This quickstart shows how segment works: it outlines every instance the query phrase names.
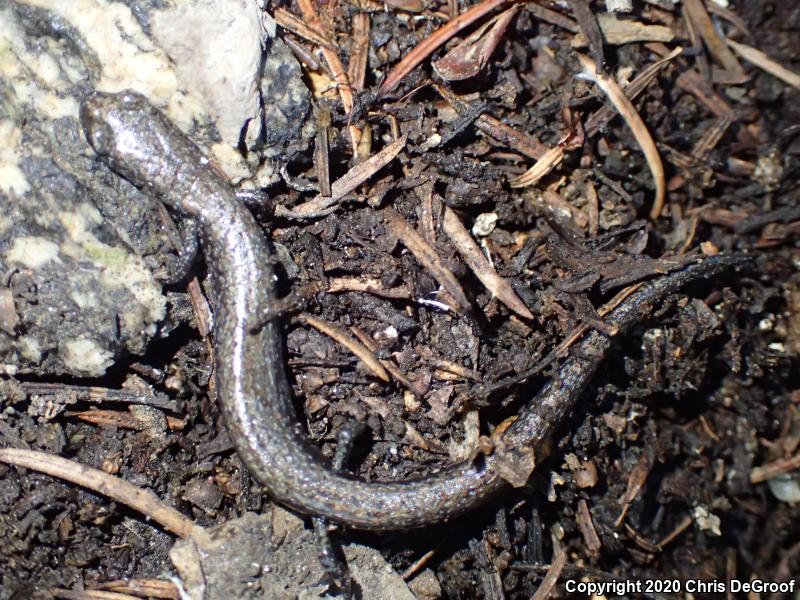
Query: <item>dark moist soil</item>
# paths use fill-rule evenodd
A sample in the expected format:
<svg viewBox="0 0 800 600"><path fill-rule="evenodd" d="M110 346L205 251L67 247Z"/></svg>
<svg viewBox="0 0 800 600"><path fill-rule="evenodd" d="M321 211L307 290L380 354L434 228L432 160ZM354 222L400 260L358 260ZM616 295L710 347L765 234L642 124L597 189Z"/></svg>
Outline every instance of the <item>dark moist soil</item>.
<svg viewBox="0 0 800 600"><path fill-rule="evenodd" d="M346 328L356 327L376 342L379 357L390 358L424 395L417 399L398 383L381 384L343 347L287 315L284 321L288 361L301 422L324 452L332 457L339 429L351 422L366 424L348 466L363 478L400 480L430 472L448 463L448 448L463 441L465 414L479 408L482 435L513 414L545 383L552 367L528 376L545 355L625 284L653 274L632 272L632 258L677 253L684 244L710 252L748 252L757 257L751 270L694 286L660 306L650 320L619 340L573 413L541 451L529 483L446 525L381 535L340 530L338 541L358 540L379 549L400 573L432 550L423 568L433 568L446 598L530 598L541 583L558 546L568 552L564 578L788 580L800 567L800 508L775 498L767 484L750 482L752 468L797 454L800 437L800 253L799 244L800 92L743 62L751 80L741 86L715 86L738 115L713 149L692 162L691 150L716 122L709 110L676 84L678 76L708 56L675 59L635 102L664 156L670 190L666 215L654 223L646 220L652 196L652 180L638 146L619 116L575 151L539 187L567 178L560 195L575 202L571 218L552 212L528 190L511 190L505 182L533 162L512 162L498 154L511 151L477 132L470 118L457 119L430 87L403 98L431 74L429 62L406 78L390 100L373 100L378 84L368 72L362 115L373 123L375 151L391 114L410 135L404 154L372 179L368 202L350 202L331 216L304 223L261 217L281 262L283 292L293 291L301 309ZM0 428L4 445L41 449L106 470L153 492L199 524L211 527L270 503L231 449L217 406L209 397L210 348L188 324L151 345L147 355L116 366L102 381L56 381L44 391L34 379L3 383L8 401ZM173 537L124 506L60 480L0 465L0 598L28 598L55 587L71 588L128 578L163 578ZM489 114L551 146L563 138L566 108L582 123L605 101L593 87L570 77L577 69L566 31L531 17L523 7L482 75L451 87L471 100L467 115ZM460 280L473 306L467 315L455 315L425 303L360 292L328 293L330 280L345 276L373 277L388 289L404 284L411 298L443 301L436 281L390 232L378 206L390 205L423 234L448 205L469 229L480 213L496 213L498 225L484 241L495 265L537 318L525 324L489 295L439 229L433 246ZM800 5L756 0L733 5L752 33L748 42L795 71L800 70ZM168 417L167 427L95 425L78 418L92 406L81 398L53 420L38 418L29 397L77 393L63 386L88 385L117 390L125 383L126 393L108 397L102 407L131 422L128 407L144 402ZM426 31L413 32L391 12L373 12L373 68L398 61ZM349 169L342 108L332 100L331 180ZM627 65L634 75L654 58L642 44L605 48L610 71ZM594 183L600 204L598 235L587 234L585 182ZM271 191L277 204L291 206L309 197L288 187ZM348 31L350 6L324 4L340 31ZM311 151L289 171L313 176ZM174 287L173 311L186 310L185 287ZM462 366L470 377L449 372L442 360ZM434 132L449 140L440 146L425 145ZM430 198L434 221L421 213ZM617 523L628 497L625 519Z"/></svg>

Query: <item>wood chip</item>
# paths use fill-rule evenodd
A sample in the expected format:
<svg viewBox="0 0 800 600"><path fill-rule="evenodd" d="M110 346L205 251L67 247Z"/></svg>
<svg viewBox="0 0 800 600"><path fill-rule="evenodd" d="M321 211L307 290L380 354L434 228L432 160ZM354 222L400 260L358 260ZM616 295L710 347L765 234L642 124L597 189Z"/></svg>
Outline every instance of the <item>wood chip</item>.
<svg viewBox="0 0 800 600"><path fill-rule="evenodd" d="M352 31L350 61L348 67L348 73L349 79L354 90L358 92L363 90L367 66L370 41L371 18L369 14L360 12L353 15L352 22Z"/></svg>
<svg viewBox="0 0 800 600"><path fill-rule="evenodd" d="M10 288L2 288L0 291L0 329L11 336L16 335L16 328L19 323L19 319L15 307L13 292Z"/></svg>
<svg viewBox="0 0 800 600"><path fill-rule="evenodd" d="M630 505L638 495L648 476L653 466L654 458L651 451L646 448L643 452L630 474L628 479L626 491L621 501L623 508L618 518L615 523L615 527L619 527L624 519Z"/></svg>
<svg viewBox="0 0 800 600"><path fill-rule="evenodd" d="M576 521L585 543L590 556L595 559L600 555L600 551L602 547L602 543L596 531L587 503L585 499L578 500L578 509L576 515Z"/></svg>
<svg viewBox="0 0 800 600"><path fill-rule="evenodd" d="M574 454L570 454L565 457L567 465L572 472L578 487L582 489L594 487L598 481L598 475L596 466L592 460L581 461Z"/></svg>
<svg viewBox="0 0 800 600"><path fill-rule="evenodd" d="M672 42L676 36L671 28L660 25L652 25L628 19L619 19L609 14L602 14L597 17L599 26L605 42L610 45L622 45L637 42ZM571 42L571 47L584 47L589 43L582 33L578 33Z"/></svg>
<svg viewBox="0 0 800 600"><path fill-rule="evenodd" d="M328 129L331 123L331 115L328 109L320 107L317 112L317 129L316 140L313 157L314 166L321 196L331 196L332 194L330 179L329 146Z"/></svg>
<svg viewBox="0 0 800 600"><path fill-rule="evenodd" d="M580 32L580 28L577 22L559 12L547 8L536 3L528 3L526 10L533 16L541 20L558 26L565 30L576 34Z"/></svg>

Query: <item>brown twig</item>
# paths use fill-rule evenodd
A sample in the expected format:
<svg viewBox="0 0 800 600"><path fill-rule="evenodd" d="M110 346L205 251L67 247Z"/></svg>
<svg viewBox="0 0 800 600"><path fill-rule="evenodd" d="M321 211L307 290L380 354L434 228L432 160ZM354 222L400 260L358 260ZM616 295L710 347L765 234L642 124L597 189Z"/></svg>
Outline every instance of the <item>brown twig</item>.
<svg viewBox="0 0 800 600"><path fill-rule="evenodd" d="M690 19L712 56L737 80L744 82L747 78L741 65L717 31L701 0L684 0L683 5L686 16Z"/></svg>
<svg viewBox="0 0 800 600"><path fill-rule="evenodd" d="M708 80L698 71L692 68L685 68L678 76L675 82L679 87L694 95L711 113L718 117L722 117L726 114L731 114L734 121L737 118L733 110L723 97L716 93ZM646 47L660 56L665 57L669 55L671 51L668 47L661 43L646 43Z"/></svg>
<svg viewBox="0 0 800 600"><path fill-rule="evenodd" d="M172 412L177 412L177 404L173 401L163 399L145 392L124 389L120 390L91 386L83 386L63 384L31 382L21 382L19 386L29 395L52 397L58 397L63 396L71 400L95 403L114 402L146 405Z"/></svg>
<svg viewBox="0 0 800 600"><path fill-rule="evenodd" d="M683 49L680 47L666 53L662 58L644 68L624 89L625 95L632 101L641 94L654 79L664 66L682 53ZM589 117L584 124L585 134L588 137L592 137L616 114L613 106L604 105Z"/></svg>
<svg viewBox="0 0 800 600"><path fill-rule="evenodd" d="M101 471L58 456L42 452L10 448L2 448L0 452L0 462L30 469L77 484L126 505L158 523L166 529L183 538L201 533L203 529L192 522L179 512L165 504L151 492L140 488L124 480Z"/></svg>
<svg viewBox="0 0 800 600"><path fill-rule="evenodd" d="M675 528L657 543L656 546L660 549L664 548L693 523L693 518L689 515L685 515L681 521L677 524Z"/></svg>
<svg viewBox="0 0 800 600"><path fill-rule="evenodd" d="M347 73L336 50L332 47L321 46L322 55L329 68L335 82L345 113L351 114L354 104L353 90ZM323 32L324 37L329 38L325 26L316 11L313 0L296 0L304 18L312 30ZM349 128L353 152L356 153L361 137L361 131L352 124Z"/></svg>
<svg viewBox="0 0 800 600"><path fill-rule="evenodd" d="M456 311L461 312L467 312L470 307L469 301L456 277L439 256L435 250L409 223L391 207L385 207L381 213L390 232L402 242L420 263L423 267L427 269L440 285L447 291L457 304Z"/></svg>
<svg viewBox="0 0 800 600"><path fill-rule="evenodd" d="M590 53L595 63L598 75L602 71L605 61L603 51L603 39L597 19L591 8L587 0L569 0L572 9L581 31L588 43Z"/></svg>
<svg viewBox="0 0 800 600"><path fill-rule="evenodd" d="M328 279L328 292L332 293L343 292L366 292L377 296L394 299L411 299L411 293L406 285L402 285L392 288L386 288L383 284L380 279L341 276L343 277L332 277Z"/></svg>
<svg viewBox="0 0 800 600"><path fill-rule="evenodd" d="M546 600L550 595L567 562L567 557L566 552L563 548L559 548L556 552L553 560L542 582L539 586L531 600Z"/></svg>
<svg viewBox="0 0 800 600"><path fill-rule="evenodd" d="M330 178L330 154L328 133L328 129L331 123L331 116L330 111L321 107L317 111L317 129L313 160L319 188L320 196L326 197L330 197L332 193Z"/></svg>
<svg viewBox="0 0 800 600"><path fill-rule="evenodd" d="M71 590L59 588L55 588L49 591L54 598L62 600L138 600L139 597L124 593L103 591L99 590Z"/></svg>
<svg viewBox="0 0 800 600"><path fill-rule="evenodd" d="M750 474L750 481L754 484L758 484L773 478L790 472L800 468L800 453L791 457L779 459L761 466L753 468Z"/></svg>
<svg viewBox="0 0 800 600"><path fill-rule="evenodd" d="M393 360L385 359L378 359L390 375L398 382L409 390L416 396L420 396L425 395L420 393L420 389L411 382L406 375ZM366 332L355 326L351 326L350 330L353 334L370 352L375 353L378 351L378 346L375 342Z"/></svg>
<svg viewBox="0 0 800 600"><path fill-rule="evenodd" d="M587 503L585 499L578 500L578 508L576 516L576 520L581 533L590 556L595 557L599 556L602 545L601 541L596 531Z"/></svg>
<svg viewBox="0 0 800 600"><path fill-rule="evenodd" d="M631 504L638 495L652 469L654 459L651 449L645 448L636 464L633 468L629 476L625 493L621 501L623 507L621 512L614 525L618 528L623 521Z"/></svg>
<svg viewBox="0 0 800 600"><path fill-rule="evenodd" d="M517 131L508 125L487 114L481 114L475 121L476 126L483 132L502 143L533 159L538 160L548 151L548 147L526 133ZM469 107L444 85L434 84L433 88L459 113L466 112Z"/></svg>
<svg viewBox="0 0 800 600"><path fill-rule="evenodd" d="M335 47L322 28L318 31L285 9L281 8L277 8L274 12L274 17L277 24L306 40L320 47L333 50Z"/></svg>
<svg viewBox="0 0 800 600"><path fill-rule="evenodd" d="M548 149L531 168L521 175L508 181L510 187L515 188L525 187L534 185L561 163L564 157L565 153L563 144L559 144L552 148Z"/></svg>
<svg viewBox="0 0 800 600"><path fill-rule="evenodd" d="M355 91L360 91L364 89L364 84L367 66L370 38L371 19L369 14L360 12L353 15L352 22L352 29L350 61L348 67L348 75L352 86Z"/></svg>
<svg viewBox="0 0 800 600"><path fill-rule="evenodd" d="M440 542L438 545L424 554L416 561L409 566L401 575L403 580L407 581L423 568L426 563L432 558L439 549L443 546L444 542Z"/></svg>
<svg viewBox="0 0 800 600"><path fill-rule="evenodd" d="M96 589L101 590L115 591L119 593L129 593L139 597L154 598L166 600L179 600L180 594L174 582L155 579L130 579L128 580L118 580L105 582L95 585Z"/></svg>
<svg viewBox="0 0 800 600"><path fill-rule="evenodd" d="M426 59L430 54L449 40L456 34L499 7L505 4L510 0L483 0L478 4L474 6L461 15L457 16L414 47L389 73L379 89L379 96L385 96L394 90L403 78Z"/></svg>
<svg viewBox="0 0 800 600"><path fill-rule="evenodd" d="M407 138L404 136L390 144L367 160L350 169L347 173L331 185L331 196L320 195L307 202L292 208L278 206L274 209L276 216L298 219L313 218L326 214L344 197L366 181L398 155L405 145Z"/></svg>
<svg viewBox="0 0 800 600"><path fill-rule="evenodd" d="M660 216L664 203L666 188L664 168L657 148L646 126L633 105L615 81L603 73L597 73L595 64L588 57L579 54L578 56L583 68L581 76L596 83L609 98L625 120L632 131L643 152L653 177L656 189L656 195L650 213L650 218L656 220Z"/></svg>
<svg viewBox="0 0 800 600"><path fill-rule="evenodd" d="M81 420L95 425L140 431L147 429L148 423L144 418L131 412L93 409L85 411L66 411L65 416L72 417L76 417ZM187 423L185 419L180 419L170 416L165 416L165 420L167 427L171 430L177 430L182 431L185 427Z"/></svg>
<svg viewBox="0 0 800 600"><path fill-rule="evenodd" d="M788 84L796 88L800 89L800 75L788 69L775 61L762 51L747 45L728 39L726 43L744 59Z"/></svg>
<svg viewBox="0 0 800 600"><path fill-rule="evenodd" d="M526 319L532 320L534 316L517 295L509 283L499 275L483 254L454 211L448 207L445 207L443 221L443 229L453 243L456 249L476 276L487 289L504 304L514 312Z"/></svg>
<svg viewBox="0 0 800 600"><path fill-rule="evenodd" d="M298 319L323 333L327 335L346 348L351 352L371 370L375 376L386 382L390 381L389 375L384 367L375 355L363 344L342 328L334 324L309 314L304 313L298 316Z"/></svg>

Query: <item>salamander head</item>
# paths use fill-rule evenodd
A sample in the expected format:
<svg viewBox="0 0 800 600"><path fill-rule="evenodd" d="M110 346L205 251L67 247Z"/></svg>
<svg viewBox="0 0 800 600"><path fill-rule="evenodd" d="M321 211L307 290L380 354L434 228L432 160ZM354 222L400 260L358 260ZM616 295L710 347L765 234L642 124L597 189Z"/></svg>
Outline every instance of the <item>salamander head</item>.
<svg viewBox="0 0 800 600"><path fill-rule="evenodd" d="M161 112L143 96L134 92L127 91L119 94L95 92L83 100L80 111L80 118L87 140L101 159L114 170L136 185L142 187L152 184L155 179L164 174L165 163L173 153L174 127Z"/></svg>

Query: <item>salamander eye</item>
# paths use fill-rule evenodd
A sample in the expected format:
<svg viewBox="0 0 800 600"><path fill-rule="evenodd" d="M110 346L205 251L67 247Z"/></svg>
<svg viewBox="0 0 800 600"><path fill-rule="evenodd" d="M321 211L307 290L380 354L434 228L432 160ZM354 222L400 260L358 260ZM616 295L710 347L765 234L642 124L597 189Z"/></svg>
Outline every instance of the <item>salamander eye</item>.
<svg viewBox="0 0 800 600"><path fill-rule="evenodd" d="M90 127L85 128L86 137L90 144L98 155L103 156L110 155L112 151L114 142L114 137L112 128L106 123L100 121L92 122Z"/></svg>
<svg viewBox="0 0 800 600"><path fill-rule="evenodd" d="M112 149L113 139L113 132L111 127L104 119L99 107L94 105L92 101L85 101L81 107L80 114L80 118L86 138L97 154L102 156L109 155Z"/></svg>

